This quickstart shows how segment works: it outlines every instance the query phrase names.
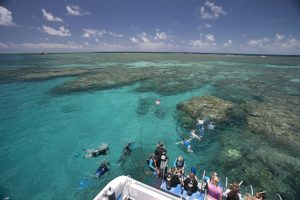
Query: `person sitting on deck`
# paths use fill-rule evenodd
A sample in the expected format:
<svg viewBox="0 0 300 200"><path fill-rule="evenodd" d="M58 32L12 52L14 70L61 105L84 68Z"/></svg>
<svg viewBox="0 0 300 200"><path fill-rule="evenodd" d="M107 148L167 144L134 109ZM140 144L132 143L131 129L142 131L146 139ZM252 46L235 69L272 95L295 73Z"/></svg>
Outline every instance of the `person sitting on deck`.
<svg viewBox="0 0 300 200"><path fill-rule="evenodd" d="M218 184L220 180L217 175L216 173L213 173L211 177L211 179L209 183L207 185L207 189L208 191L207 196L207 200L222 200L222 189Z"/></svg>
<svg viewBox="0 0 300 200"><path fill-rule="evenodd" d="M176 187L179 183L180 185L180 180L177 174L176 175L176 170L173 166L171 169L167 171L165 178L166 182L166 186L167 190L169 190L173 187Z"/></svg>
<svg viewBox="0 0 300 200"><path fill-rule="evenodd" d="M174 166L176 169L180 174L184 174L185 162L185 161L182 156L180 156L175 160L174 165Z"/></svg>
<svg viewBox="0 0 300 200"><path fill-rule="evenodd" d="M99 148L100 149L87 149L85 150L88 154L83 157L85 158L96 157L100 155L105 155L107 154L109 149L108 144L101 144Z"/></svg>
<svg viewBox="0 0 300 200"><path fill-rule="evenodd" d="M184 190L188 191L187 192L187 195L190 196L194 193L198 191L198 183L193 172L190 172L190 173L184 181L183 184Z"/></svg>
<svg viewBox="0 0 300 200"><path fill-rule="evenodd" d="M147 163L151 171L153 171L156 176L159 176L160 172L160 169L157 164L157 156L156 158L155 154L152 154L148 157L147 162Z"/></svg>
<svg viewBox="0 0 300 200"><path fill-rule="evenodd" d="M234 183L230 184L229 188L223 193L223 196L226 197L226 200L238 200L242 198L240 194L239 193L239 189L240 187L238 183L236 182L232 182Z"/></svg>

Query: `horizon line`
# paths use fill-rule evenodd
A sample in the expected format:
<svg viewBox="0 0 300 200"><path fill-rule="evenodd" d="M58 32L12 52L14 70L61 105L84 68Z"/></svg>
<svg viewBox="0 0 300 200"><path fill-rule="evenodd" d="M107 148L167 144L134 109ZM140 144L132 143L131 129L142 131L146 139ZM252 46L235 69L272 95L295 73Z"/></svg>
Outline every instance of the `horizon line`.
<svg viewBox="0 0 300 200"><path fill-rule="evenodd" d="M73 51L67 52L48 52L42 51L44 52L0 52L0 54L36 54L40 55L55 54L82 54L87 53L85 54L92 53L154 53L160 53L173 54L171 53L178 54L196 54L211 55L209 54L216 55L236 55L255 56L284 56L299 57L300 55L300 54L280 54L264 53L266 54L260 53L228 53L208 52L198 52L178 51L80 51L76 52L78 51L71 52Z"/></svg>

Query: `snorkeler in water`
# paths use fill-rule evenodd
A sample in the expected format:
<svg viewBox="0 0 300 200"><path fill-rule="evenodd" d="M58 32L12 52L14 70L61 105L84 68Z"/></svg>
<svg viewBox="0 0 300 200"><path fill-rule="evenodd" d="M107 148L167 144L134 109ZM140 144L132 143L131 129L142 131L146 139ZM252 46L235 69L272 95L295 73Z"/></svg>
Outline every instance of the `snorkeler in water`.
<svg viewBox="0 0 300 200"><path fill-rule="evenodd" d="M202 136L197 135L195 131L196 130L193 130L190 132L191 136L192 139L196 139L200 141L202 137Z"/></svg>
<svg viewBox="0 0 300 200"><path fill-rule="evenodd" d="M190 143L191 143L192 138L188 138L190 139L185 140L175 143L176 144L183 144L186 148L188 152L193 152L192 147Z"/></svg>
<svg viewBox="0 0 300 200"><path fill-rule="evenodd" d="M88 154L84 156L84 158L97 157L100 155L105 155L107 154L109 149L108 144L101 144L98 149L87 149L85 150Z"/></svg>
<svg viewBox="0 0 300 200"><path fill-rule="evenodd" d="M119 166L121 164L122 166L125 162L126 160L126 156L127 157L131 154L132 150L132 144L134 144L130 142L128 143L127 143L123 149L122 154L118 161L117 162Z"/></svg>
<svg viewBox="0 0 300 200"><path fill-rule="evenodd" d="M109 162L108 162L105 160L101 162L99 167L95 173L94 176L98 178L100 177L108 171L109 171L108 164L109 166Z"/></svg>

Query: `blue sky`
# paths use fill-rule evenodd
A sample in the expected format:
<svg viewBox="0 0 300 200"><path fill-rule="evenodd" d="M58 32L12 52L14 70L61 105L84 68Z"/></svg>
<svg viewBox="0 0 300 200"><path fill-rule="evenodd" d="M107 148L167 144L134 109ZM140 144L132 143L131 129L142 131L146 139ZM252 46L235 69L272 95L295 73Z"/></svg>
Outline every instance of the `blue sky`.
<svg viewBox="0 0 300 200"><path fill-rule="evenodd" d="M272 54L300 54L300 1L296 0L80 0L70 0L66 1L58 0L0 0L0 52L74 52L97 51L174 51L220 53L249 53Z"/></svg>

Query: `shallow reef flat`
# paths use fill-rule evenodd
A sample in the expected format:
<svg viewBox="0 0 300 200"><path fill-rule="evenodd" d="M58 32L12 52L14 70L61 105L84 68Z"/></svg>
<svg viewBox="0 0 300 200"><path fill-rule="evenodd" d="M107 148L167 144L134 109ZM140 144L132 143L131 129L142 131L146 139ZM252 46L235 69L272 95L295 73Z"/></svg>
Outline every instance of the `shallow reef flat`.
<svg viewBox="0 0 300 200"><path fill-rule="evenodd" d="M296 156L299 152L300 144L300 120L299 116L300 110L299 101L300 103L300 97L290 96L288 99L276 98L275 97L266 99L264 102L250 102L244 105L245 110L247 113L247 125L254 133L259 135L267 139L269 143L278 146L283 146L290 149Z"/></svg>
<svg viewBox="0 0 300 200"><path fill-rule="evenodd" d="M35 81L41 81L55 78L64 77L83 75L84 74L91 73L92 69L76 68L65 68L61 69L33 68L23 68L19 69L0 69L0 83L20 82Z"/></svg>

